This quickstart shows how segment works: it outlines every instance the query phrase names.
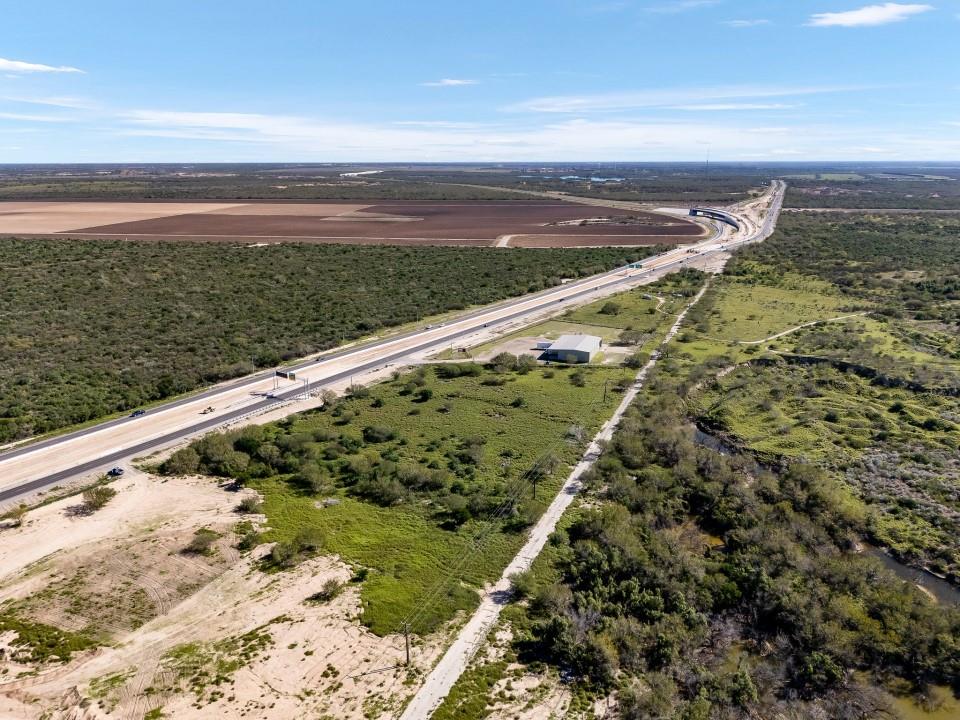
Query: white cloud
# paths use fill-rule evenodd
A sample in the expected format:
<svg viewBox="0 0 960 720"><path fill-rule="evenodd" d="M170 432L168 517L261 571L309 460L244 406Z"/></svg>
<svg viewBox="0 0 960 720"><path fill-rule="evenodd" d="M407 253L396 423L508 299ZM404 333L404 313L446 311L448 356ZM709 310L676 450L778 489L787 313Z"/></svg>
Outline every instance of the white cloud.
<svg viewBox="0 0 960 720"><path fill-rule="evenodd" d="M749 111L772 110L782 110L794 108L798 106L794 104L770 103L715 103L713 104L692 104L686 105L668 106L666 109L686 111Z"/></svg>
<svg viewBox="0 0 960 720"><path fill-rule="evenodd" d="M798 86L794 87L740 86L680 89L664 89L590 95L558 96L535 98L509 106L506 110L548 113L577 113L615 111L644 108L661 108L694 104L706 101L736 101L748 99L786 97L850 91L864 88L845 86Z"/></svg>
<svg viewBox="0 0 960 720"><path fill-rule="evenodd" d="M408 121L397 121L392 124L401 126L431 128L450 129L476 129L482 127L480 124L472 122L449 121L433 120L412 120Z"/></svg>
<svg viewBox="0 0 960 720"><path fill-rule="evenodd" d="M70 118L54 116L5 112L0 112L0 120L10 120L28 122L61 122L68 121Z"/></svg>
<svg viewBox="0 0 960 720"><path fill-rule="evenodd" d="M733 20L724 21L723 24L734 28L745 28L762 26L771 24L771 21L767 19L735 19Z"/></svg>
<svg viewBox="0 0 960 720"><path fill-rule="evenodd" d="M427 87L450 87L474 85L477 84L477 80L445 78L438 81L433 81L421 83L422 86Z"/></svg>
<svg viewBox="0 0 960 720"><path fill-rule="evenodd" d="M54 66L0 58L0 71L19 73L82 73L85 72L75 67L65 66Z"/></svg>
<svg viewBox="0 0 960 720"><path fill-rule="evenodd" d="M876 26L905 20L912 16L933 10L933 6L925 4L904 4L887 2L882 4L866 6L853 11L818 13L813 15L807 25L821 27L831 26L848 27Z"/></svg>
<svg viewBox="0 0 960 720"><path fill-rule="evenodd" d="M0 96L0 100L10 102L40 105L76 109L91 109L95 106L91 101L76 97L61 96L47 97L13 96Z"/></svg>
<svg viewBox="0 0 960 720"><path fill-rule="evenodd" d="M960 156L960 142L952 128L939 133L927 127L912 135L879 127L863 126L839 128L829 123L793 125L738 122L726 115L688 121L639 119L628 121L576 119L517 125L479 124L470 127L438 121L417 121L409 126L395 123L365 124L343 123L299 116L235 113L138 110L121 116L121 125L110 129L110 142L118 135L155 139L143 152L164 152L169 161L275 160L279 157L331 162L418 161L580 161L603 160L638 161L671 161L697 159L702 144L711 144L718 160L765 156L813 160L900 157L922 159ZM111 156L111 160L121 161L127 158Z"/></svg>

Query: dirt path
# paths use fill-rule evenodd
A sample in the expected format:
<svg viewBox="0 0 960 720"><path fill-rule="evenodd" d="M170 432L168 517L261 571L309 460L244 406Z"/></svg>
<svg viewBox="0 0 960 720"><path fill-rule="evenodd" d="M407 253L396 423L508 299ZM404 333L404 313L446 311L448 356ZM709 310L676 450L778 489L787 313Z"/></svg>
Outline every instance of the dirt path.
<svg viewBox="0 0 960 720"><path fill-rule="evenodd" d="M623 415L635 399L651 369L655 366L661 355L659 348L640 371L611 418L600 429L550 505L530 532L528 540L504 571L497 583L486 590L478 608L429 675L421 688L401 716L401 720L422 720L429 717L442 701L466 668L472 656L481 645L511 597L510 577L529 569L553 532L560 518L582 488L581 478L601 455L603 444L610 440ZM660 348L665 347L677 333L687 313L703 296L710 283L707 283L680 314L660 344Z"/></svg>
<svg viewBox="0 0 960 720"><path fill-rule="evenodd" d="M811 321L788 329L759 340L749 341L736 341L742 345L758 345L787 335L802 329L825 323L841 321L856 317L862 317L868 315L868 312L861 312L820 320Z"/></svg>

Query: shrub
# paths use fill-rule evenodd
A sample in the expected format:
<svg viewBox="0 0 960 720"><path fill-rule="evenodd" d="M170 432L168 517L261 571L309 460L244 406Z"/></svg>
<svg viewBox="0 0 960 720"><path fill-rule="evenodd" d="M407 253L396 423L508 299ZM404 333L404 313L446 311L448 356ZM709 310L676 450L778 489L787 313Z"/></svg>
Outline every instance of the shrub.
<svg viewBox="0 0 960 720"><path fill-rule="evenodd" d="M198 472L201 459L199 455L193 446L188 446L175 452L165 461L161 464L161 473L168 475L190 475Z"/></svg>
<svg viewBox="0 0 960 720"><path fill-rule="evenodd" d="M517 357L516 370L519 374L526 374L537 366L536 358L532 355L528 354L522 354Z"/></svg>
<svg viewBox="0 0 960 720"><path fill-rule="evenodd" d="M218 533L208 528L201 528L195 531L194 535L189 544L185 547L183 552L187 554L191 554L208 556L212 554L214 542L220 537Z"/></svg>
<svg viewBox="0 0 960 720"><path fill-rule="evenodd" d="M531 596L535 589L535 584L531 571L527 571L515 573L509 577L510 585L515 599L522 599Z"/></svg>
<svg viewBox="0 0 960 720"><path fill-rule="evenodd" d="M242 498L237 507L237 512L244 514L258 514L262 512L263 508L262 504L258 498L253 496Z"/></svg>
<svg viewBox="0 0 960 720"><path fill-rule="evenodd" d="M395 431L387 426L368 426L363 429L363 438L365 442L372 443L382 443L395 439L396 435Z"/></svg>
<svg viewBox="0 0 960 720"><path fill-rule="evenodd" d="M237 547L241 551L247 551L251 550L261 543L261 539L260 534L251 528L242 535Z"/></svg>
<svg viewBox="0 0 960 720"><path fill-rule="evenodd" d="M91 513L101 509L117 494L116 490L107 486L101 485L85 490L82 495L83 501L83 506L86 511Z"/></svg>
<svg viewBox="0 0 960 720"><path fill-rule="evenodd" d="M10 520L13 524L13 527L22 527L24 519L29 509L26 504L21 504L0 516L0 519Z"/></svg>
<svg viewBox="0 0 960 720"><path fill-rule="evenodd" d="M344 587L343 583L335 579L329 579L324 584L320 590L307 598L308 602L321 603L326 603L336 598L343 591Z"/></svg>
<svg viewBox="0 0 960 720"><path fill-rule="evenodd" d="M434 372L438 378L447 379L451 379L463 376L469 376L474 377L480 375L482 371L482 367L474 363L447 363L434 366Z"/></svg>
<svg viewBox="0 0 960 720"><path fill-rule="evenodd" d="M501 373L515 370L517 368L518 358L513 354L506 352L501 352L492 359L490 363L491 367L496 371Z"/></svg>
<svg viewBox="0 0 960 720"><path fill-rule="evenodd" d="M621 305L613 301L608 301L602 306L600 310L600 314L609 315L616 315L620 313L622 309Z"/></svg>
<svg viewBox="0 0 960 720"><path fill-rule="evenodd" d="M365 398L370 395L370 391L368 387L361 385L355 384L347 387L346 394L352 398Z"/></svg>
<svg viewBox="0 0 960 720"><path fill-rule="evenodd" d="M648 334L635 330L625 330L620 333L617 340L618 344L627 346L630 345L641 345L646 339Z"/></svg>

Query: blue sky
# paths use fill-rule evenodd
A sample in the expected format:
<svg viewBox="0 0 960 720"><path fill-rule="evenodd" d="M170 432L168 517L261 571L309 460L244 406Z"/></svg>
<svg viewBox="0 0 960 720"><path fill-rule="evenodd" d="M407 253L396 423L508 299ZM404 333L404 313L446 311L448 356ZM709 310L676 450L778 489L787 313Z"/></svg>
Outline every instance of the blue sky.
<svg viewBox="0 0 960 720"><path fill-rule="evenodd" d="M456 1L204 0L59 2L4 2L0 35L0 162L399 161L701 160L764 161L805 160L960 160L960 0L891 3L854 0L515 0Z"/></svg>

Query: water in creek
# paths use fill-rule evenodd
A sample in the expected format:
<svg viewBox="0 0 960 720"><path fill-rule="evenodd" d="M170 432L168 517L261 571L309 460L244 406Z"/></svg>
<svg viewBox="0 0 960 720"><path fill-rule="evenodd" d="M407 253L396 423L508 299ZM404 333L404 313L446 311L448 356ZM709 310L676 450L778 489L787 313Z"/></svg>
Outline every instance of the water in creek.
<svg viewBox="0 0 960 720"><path fill-rule="evenodd" d="M947 581L924 571L903 564L879 548L867 545L864 549L864 554L877 559L889 570L901 579L921 587L932 595L940 604L960 603L960 589Z"/></svg>
<svg viewBox="0 0 960 720"><path fill-rule="evenodd" d="M945 604L960 603L960 589L949 582L931 574L908 566L901 563L881 549L869 545L864 547L864 553L879 560L881 564L901 579L921 587L932 595L938 603ZM717 437L705 431L698 427L694 427L694 442L699 445L713 450L727 456L738 456L738 450Z"/></svg>

